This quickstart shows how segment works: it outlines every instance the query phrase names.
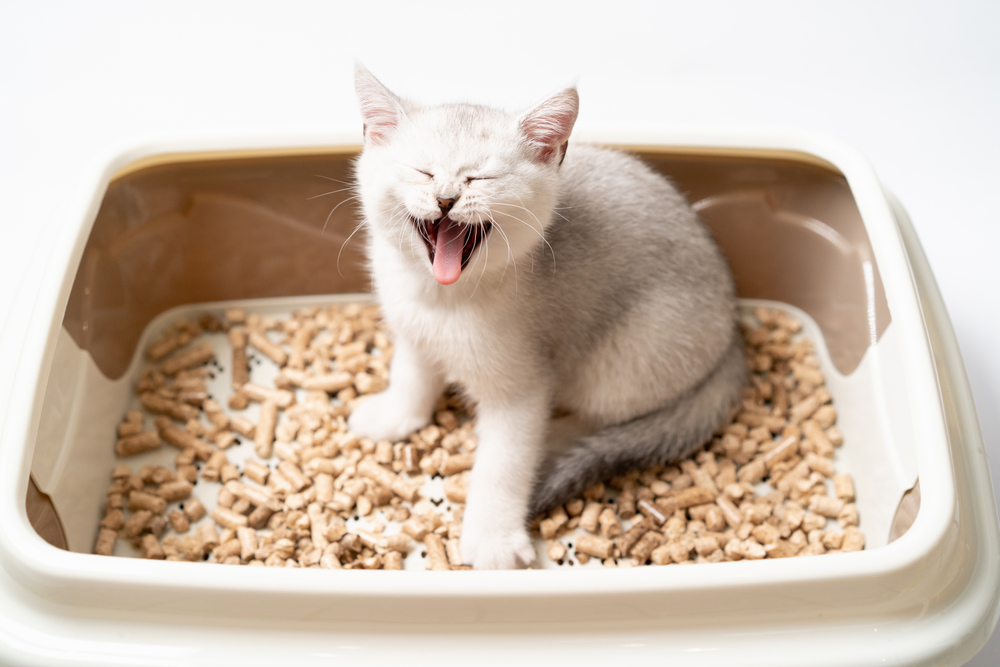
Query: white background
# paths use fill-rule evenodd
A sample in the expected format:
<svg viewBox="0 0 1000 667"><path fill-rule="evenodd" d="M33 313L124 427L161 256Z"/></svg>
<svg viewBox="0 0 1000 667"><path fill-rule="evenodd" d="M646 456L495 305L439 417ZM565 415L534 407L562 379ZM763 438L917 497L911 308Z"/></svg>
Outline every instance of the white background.
<svg viewBox="0 0 1000 667"><path fill-rule="evenodd" d="M37 291L51 240L79 223L66 214L78 206L87 184L82 175L122 147L160 140L257 135L319 136L361 131L350 81L354 57L360 59L390 87L424 101L473 101L523 107L566 84L578 80L583 105L577 128L589 131L699 125L803 128L830 134L858 146L910 213L942 291L963 352L997 486L1000 469L1000 302L998 186L1000 182L1000 2L703 2L668 3L511 1L430 3L210 2L0 2L0 335L10 340L19 325L9 314ZM970 664L982 667L1000 664L998 634ZM0 376L0 401L8 389Z"/></svg>

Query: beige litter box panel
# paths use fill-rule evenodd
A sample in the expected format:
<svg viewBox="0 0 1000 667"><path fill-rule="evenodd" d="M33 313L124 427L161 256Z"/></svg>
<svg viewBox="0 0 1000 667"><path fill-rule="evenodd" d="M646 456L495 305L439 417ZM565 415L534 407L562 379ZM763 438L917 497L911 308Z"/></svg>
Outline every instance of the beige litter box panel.
<svg viewBox="0 0 1000 667"><path fill-rule="evenodd" d="M110 185L87 241L62 323L74 345L62 344L68 356L75 347L87 353L101 374L114 381L125 375L143 329L160 313L183 304L277 297L364 292L369 289L360 234L349 239L360 221L351 192L353 150L321 154L163 156L123 172ZM867 235L846 179L837 170L811 156L775 151L726 153L660 149L634 150L678 185L708 224L732 266L740 297L781 301L802 309L819 325L833 365L842 375L850 375L891 320ZM41 437L32 470L43 491L59 456L47 456ZM43 496L28 496L29 517L51 512Z"/></svg>
<svg viewBox="0 0 1000 667"><path fill-rule="evenodd" d="M155 315L180 304L254 298L368 291L368 278L363 266L363 241L358 235L343 245L359 223L357 206L350 200L354 151L335 154L189 161L150 167L122 175L110 185L85 248L64 319L64 327L109 378L118 378L127 366L141 331ZM845 178L831 168L796 154L762 152L760 156L696 155L649 149L636 152L675 182L711 228L732 267L740 297L782 301L803 309L819 323L838 371L849 375L872 342L872 329L880 336L890 320L882 285L864 226ZM874 313L869 313L869 290L874 298ZM865 262L873 268L866 286Z"/></svg>

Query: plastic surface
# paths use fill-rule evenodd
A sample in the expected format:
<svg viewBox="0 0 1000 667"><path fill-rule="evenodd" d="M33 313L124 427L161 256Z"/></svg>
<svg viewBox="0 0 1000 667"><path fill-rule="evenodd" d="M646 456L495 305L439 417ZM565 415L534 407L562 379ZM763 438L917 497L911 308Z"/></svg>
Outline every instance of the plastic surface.
<svg viewBox="0 0 1000 667"><path fill-rule="evenodd" d="M480 651L497 660L663 660L667 654L673 664L730 665L758 655L772 665L827 665L958 664L982 645L996 621L1000 542L975 414L951 330L919 248L905 220L897 226L890 204L867 164L850 149L813 135L732 135L642 137L670 144L779 148L817 154L844 173L869 237L892 321L857 370L880 379L872 396L878 430L910 453L877 474L906 478L912 464L920 477L922 504L915 523L898 541L865 552L780 561L621 570L419 573L277 571L103 558L58 550L33 533L24 510L27 479L70 285L89 232L88 212L81 212L80 236L55 249L52 275L34 308L0 442L0 660L15 664L206 664L227 661L323 663L335 658L436 664L463 661ZM875 282L867 279L864 298L873 322L878 322ZM629 137L606 138L619 144Z"/></svg>

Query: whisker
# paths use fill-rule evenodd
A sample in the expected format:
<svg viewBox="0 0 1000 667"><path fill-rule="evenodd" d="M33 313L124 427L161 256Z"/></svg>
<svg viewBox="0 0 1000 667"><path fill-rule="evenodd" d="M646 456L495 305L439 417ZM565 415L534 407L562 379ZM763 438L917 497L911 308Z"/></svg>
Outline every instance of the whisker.
<svg viewBox="0 0 1000 667"><path fill-rule="evenodd" d="M310 200L325 196L355 189L352 185L347 187L336 190L327 192L309 197L306 198L306 200Z"/></svg>
<svg viewBox="0 0 1000 667"><path fill-rule="evenodd" d="M501 286L505 277L507 268L510 264L512 257L510 249L509 242L507 242L508 252L503 271L501 275L500 279L497 284ZM488 211L491 218L495 218L493 211L487 207L487 211ZM500 231L502 237L506 238L504 234ZM498 229L500 228L496 225Z"/></svg>
<svg viewBox="0 0 1000 667"><path fill-rule="evenodd" d="M525 221L514 215L509 213L502 214L526 226L537 234L545 245L549 248L553 263L553 275L555 275L556 267L556 259L554 251L551 245L540 231ZM534 217L537 222L537 218L528 208L514 204L495 202L494 205L512 206L518 208L522 208Z"/></svg>
<svg viewBox="0 0 1000 667"><path fill-rule="evenodd" d="M340 262L343 251L348 243L355 234L369 222L368 218L362 218L361 222L360 222L342 244L337 257L337 267L338 273L342 278L344 276L340 268ZM381 214L386 214L384 210Z"/></svg>
<svg viewBox="0 0 1000 667"><path fill-rule="evenodd" d="M515 282L515 300L517 296L518 284L518 274L516 264L516 260L513 255L509 240L499 225L494 225L505 241L508 249L508 263L512 263L514 268Z"/></svg>
<svg viewBox="0 0 1000 667"><path fill-rule="evenodd" d="M321 234L325 233L325 230L334 212L343 204L353 200L359 199L359 195L356 195L345 199L339 203L331 210L326 219L323 227L321 231Z"/></svg>
<svg viewBox="0 0 1000 667"><path fill-rule="evenodd" d="M484 239L482 246L484 249L480 256L486 255L483 258L483 265L480 277L473 291L470 295L468 300L471 300L475 294L484 276L488 261L488 239ZM476 213L479 224L483 224L482 217L478 210Z"/></svg>
<svg viewBox="0 0 1000 667"><path fill-rule="evenodd" d="M314 176L335 182L345 185L353 187L355 184L339 180L334 178L319 174L315 174Z"/></svg>
<svg viewBox="0 0 1000 667"><path fill-rule="evenodd" d="M342 244L337 257L337 267L338 273L341 277L345 277L340 268L340 262L343 251L347 244L356 233L368 223L368 219L363 219L355 228Z"/></svg>

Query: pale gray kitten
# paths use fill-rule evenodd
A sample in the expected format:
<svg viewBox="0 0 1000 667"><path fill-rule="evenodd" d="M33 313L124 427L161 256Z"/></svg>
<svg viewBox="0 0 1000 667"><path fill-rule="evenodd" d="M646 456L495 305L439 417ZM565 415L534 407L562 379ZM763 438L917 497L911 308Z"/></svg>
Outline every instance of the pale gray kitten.
<svg viewBox="0 0 1000 667"><path fill-rule="evenodd" d="M399 440L430 422L435 402L448 382L457 381L477 404L477 450L463 522L461 549L465 561L480 570L528 565L535 557L527 527L531 516L607 477L687 455L707 441L738 399L746 374L731 272L709 232L671 183L637 159L621 152L567 143L579 109L576 89L565 89L523 114L464 104L424 107L396 96L359 65L355 83L365 124L365 148L357 163L358 188L369 233L368 248L376 295L395 337L389 389L359 404L348 423L353 432L375 439ZM554 408L571 413L589 432L561 452L546 448Z"/></svg>

